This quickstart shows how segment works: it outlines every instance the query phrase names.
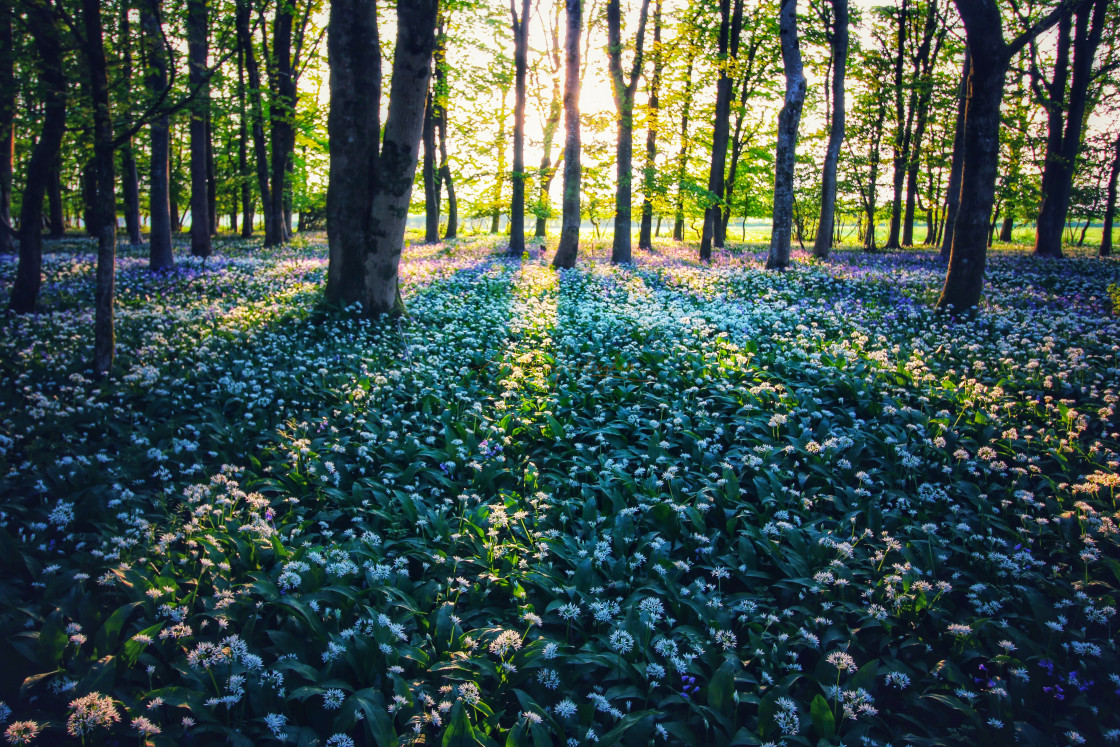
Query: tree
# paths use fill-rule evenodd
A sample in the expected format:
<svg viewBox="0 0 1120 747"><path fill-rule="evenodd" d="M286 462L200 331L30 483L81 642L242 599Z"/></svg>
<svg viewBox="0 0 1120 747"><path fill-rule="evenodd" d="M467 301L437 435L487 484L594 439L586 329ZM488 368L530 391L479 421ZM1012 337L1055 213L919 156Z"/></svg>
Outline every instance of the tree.
<svg viewBox="0 0 1120 747"><path fill-rule="evenodd" d="M1103 219L1102 238L1099 250L1099 256L1104 257L1111 256L1113 241L1112 236L1114 219L1116 211L1118 186L1118 179L1120 179L1120 135L1118 135L1113 146L1114 156L1111 165L1107 189L1107 196Z"/></svg>
<svg viewBox="0 0 1120 747"><path fill-rule="evenodd" d="M423 158L421 171L425 201L425 233L424 244L434 244L439 242L440 192L440 179L436 172L436 127L434 110L435 82L433 77L433 90L429 91L426 101L422 132Z"/></svg>
<svg viewBox="0 0 1120 747"><path fill-rule="evenodd" d="M27 30L38 56L39 77L44 103L42 122L38 138L27 166L20 215L19 241L20 245L17 269L9 300L9 310L18 313L28 313L34 310L41 284L42 248L42 203L50 173L58 153L66 126L67 88L59 21L52 4L46 0L34 0L25 5Z"/></svg>
<svg viewBox="0 0 1120 747"><path fill-rule="evenodd" d="M828 257L833 241L837 185L837 170L839 155L845 132L845 77L847 64L849 29L848 0L831 0L832 11L826 37L830 45L832 70L832 95L829 136L823 167L820 217L813 249L814 256L823 259Z"/></svg>
<svg viewBox="0 0 1120 747"><path fill-rule="evenodd" d="M188 51L189 83L195 98L190 110L191 255L205 258L211 255L210 205L208 182L207 153L210 139L208 130L209 116L209 90L207 64L209 49L208 11L206 0L188 0L186 26Z"/></svg>
<svg viewBox="0 0 1120 747"><path fill-rule="evenodd" d="M643 199L639 237L639 248L649 250L652 246L653 197L656 190L656 168L657 142L660 108L659 96L663 70L663 53L661 37L663 0L656 0L654 11L653 45L651 50L652 64L652 73L649 83L649 95L647 121L646 157L643 176Z"/></svg>
<svg viewBox="0 0 1120 747"><path fill-rule="evenodd" d="M85 51L89 97L93 110L93 135L94 145L93 162L94 180L93 229L98 245L95 290L94 347L92 367L94 374L99 377L108 375L112 367L115 350L114 316L113 312L114 296L116 238L116 213L114 161L115 146L109 92L107 64L103 45L100 0L82 0L82 10L85 37L83 46Z"/></svg>
<svg viewBox="0 0 1120 747"><path fill-rule="evenodd" d="M150 221L149 246L149 268L154 271L166 270L174 266L170 196L170 117L165 111L153 117L150 123L149 211ZM168 52L169 44L163 32L160 10L160 0L146 0L141 6L140 20L145 44L145 54L149 67L145 80L150 96L154 99L165 96L170 87Z"/></svg>
<svg viewBox="0 0 1120 747"><path fill-rule="evenodd" d="M1002 15L996 0L955 0L964 25L970 60L963 120L960 200L954 224L948 270L936 308L956 314L970 313L979 303L983 287L989 224L995 197L995 186L998 173L1000 113L1007 70L1012 59L1029 41L1058 22L1072 7L1062 2L1007 43L1004 37Z"/></svg>
<svg viewBox="0 0 1120 747"><path fill-rule="evenodd" d="M439 138L439 146L440 162L438 170L439 184L446 188L448 197L448 221L444 237L446 241L457 238L458 222L458 204L448 158L447 135L447 113L448 93L446 52L447 36L442 18L437 30L436 48L433 54L434 59L433 114L436 133Z"/></svg>
<svg viewBox="0 0 1120 747"><path fill-rule="evenodd" d="M964 155L964 131L969 79L971 75L971 57L966 46L962 69L959 89L957 113L955 122L952 157L946 195L946 214L942 231L942 239L939 254L941 261L948 263L950 258L956 219L961 199L961 184Z"/></svg>
<svg viewBox="0 0 1120 747"><path fill-rule="evenodd" d="M1032 39L1032 78L1048 112L1048 137L1042 180L1042 192L1034 251L1035 256L1062 257L1061 238L1069 207L1074 168L1082 143L1082 132L1089 105L1089 91L1093 78L1093 62L1104 31L1109 0L1083 0L1075 5L1072 18L1064 14L1057 24L1059 29L1053 78L1047 82L1040 73L1036 61L1037 53ZM1069 73L1072 55L1072 77Z"/></svg>
<svg viewBox="0 0 1120 747"><path fill-rule="evenodd" d="M617 113L616 170L617 178L613 240L611 263L631 263L632 191L632 141L634 97L642 68L644 39L648 12L649 0L642 0L633 58L628 77L624 74L622 64L623 50L620 0L608 0L606 7L608 30L608 57L613 96Z"/></svg>
<svg viewBox="0 0 1120 747"><path fill-rule="evenodd" d="M15 53L13 42L12 23L14 12L9 0L0 0L0 254L14 251L14 235L11 223L11 203L15 130L14 122L15 116L16 90L14 71Z"/></svg>
<svg viewBox="0 0 1120 747"><path fill-rule="evenodd" d="M256 56L250 23L252 0L237 0L235 15L238 51L244 62L248 83L248 90L255 168L258 189L261 197L265 236L265 244L271 246L279 243L276 233L279 228L273 224L273 216L267 148L264 130L265 119L263 109L260 69Z"/></svg>
<svg viewBox="0 0 1120 747"><path fill-rule="evenodd" d="M337 304L360 304L365 315L399 314L405 311L399 289L398 270L409 203L416 168L435 39L438 0L397 0L397 33L384 135L380 137L381 54L377 23L376 0L335 0L330 9L328 47L330 66L331 105L328 126L332 146L327 209L329 249L327 297Z"/></svg>
<svg viewBox="0 0 1120 747"><path fill-rule="evenodd" d="M775 155L774 203L771 240L765 269L784 269L789 263L794 197L793 186L795 155L801 113L806 94L807 83L804 75L797 30L796 0L781 0L779 14L780 43L786 84L785 100L779 115L777 145Z"/></svg>
<svg viewBox="0 0 1120 747"><path fill-rule="evenodd" d="M725 189L725 175L730 125L730 109L732 93L732 66L737 55L742 24L743 0L734 0L733 10L731 0L720 0L720 24L717 61L719 66L719 73L713 129L713 140L708 185L708 204L705 209L704 224L699 253L701 261L710 261L712 246L721 222L721 202Z"/></svg>
<svg viewBox="0 0 1120 747"><path fill-rule="evenodd" d="M141 245L139 177L133 144L133 139L130 135L120 147L121 161L122 195L125 208L125 222L130 244L135 247ZM120 3L119 23L119 44L121 48L121 75L120 96L125 102L129 101L132 84L133 66L131 28L128 3Z"/></svg>
<svg viewBox="0 0 1120 747"><path fill-rule="evenodd" d="M581 158L579 97L580 93L580 40L582 23L581 0L566 0L565 72L564 105L565 139L561 232L558 246L552 265L557 268L574 268L579 246Z"/></svg>
<svg viewBox="0 0 1120 747"><path fill-rule="evenodd" d="M528 29L530 0L522 0L522 9L519 17L514 0L510 0L510 9L514 42L515 96L513 139L513 161L512 190L510 214L510 238L508 254L514 257L521 257L525 250L524 228L525 206L525 166L524 155Z"/></svg>
<svg viewBox="0 0 1120 747"><path fill-rule="evenodd" d="M542 238L546 237L547 221L551 214L550 198L549 194L552 182L562 158L553 163L552 158L552 148L562 115L561 72L563 68L562 53L559 42L560 12L562 4L558 0L554 1L554 14L548 25L546 58L550 75L550 92L543 125L542 153L538 174L539 191L538 202L534 209L536 216L534 238Z"/></svg>
<svg viewBox="0 0 1120 747"><path fill-rule="evenodd" d="M684 212L684 200L687 189L686 180L688 174L691 140L689 130L694 81L693 76L697 49L695 32L700 13L697 9L688 22L681 24L677 38L678 46L683 46L686 59L686 67L683 84L680 132L680 145L676 160L676 193L673 235L674 240L683 242L685 217Z"/></svg>

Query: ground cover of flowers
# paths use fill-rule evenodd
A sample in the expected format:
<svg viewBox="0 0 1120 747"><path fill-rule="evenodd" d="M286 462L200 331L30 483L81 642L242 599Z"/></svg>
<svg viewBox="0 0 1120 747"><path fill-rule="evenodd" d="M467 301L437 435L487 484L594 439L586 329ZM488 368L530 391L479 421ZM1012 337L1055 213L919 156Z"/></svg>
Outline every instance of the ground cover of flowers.
<svg viewBox="0 0 1120 747"><path fill-rule="evenodd" d="M820 265L801 255L787 274L765 273L752 246L703 268L691 260L694 248L663 244L625 269L606 264L601 246L577 270L555 273L544 260L508 261L487 240L408 250L403 267L408 320L373 323L322 305L326 252L320 241L274 253L231 243L205 263L181 255L175 273L153 277L139 254L122 256L118 276L119 372L107 382L89 378L93 248L75 241L47 255L42 314L0 320L0 728L10 743L349 744L1099 744L1120 739L1120 657L1116 651L1119 326L1108 301L1120 264L1085 257L1042 263L1010 250L992 257L986 305L977 321L953 322L929 311L944 270L930 253L841 254ZM15 271L1 258L0 302Z"/></svg>

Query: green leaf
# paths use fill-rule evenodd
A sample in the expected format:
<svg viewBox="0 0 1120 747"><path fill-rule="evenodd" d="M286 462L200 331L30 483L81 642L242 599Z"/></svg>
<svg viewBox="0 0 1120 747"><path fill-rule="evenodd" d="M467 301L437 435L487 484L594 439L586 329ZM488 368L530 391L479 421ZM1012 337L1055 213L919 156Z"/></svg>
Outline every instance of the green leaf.
<svg viewBox="0 0 1120 747"><path fill-rule="evenodd" d="M811 702L810 707L812 725L819 739L831 740L834 738L836 729L835 718L827 701L822 694L818 693Z"/></svg>

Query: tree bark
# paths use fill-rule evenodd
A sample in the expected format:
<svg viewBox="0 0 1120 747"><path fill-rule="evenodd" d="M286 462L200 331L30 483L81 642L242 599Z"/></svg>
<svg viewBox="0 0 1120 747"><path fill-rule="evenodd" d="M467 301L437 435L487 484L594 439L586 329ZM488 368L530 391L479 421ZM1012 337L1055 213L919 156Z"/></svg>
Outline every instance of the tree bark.
<svg viewBox="0 0 1120 747"><path fill-rule="evenodd" d="M435 95L433 112L435 119L436 130L439 140L439 150L440 160L438 174L438 179L447 192L448 220L444 235L444 241L454 240L457 236L458 215L457 202L452 175L448 158L447 135L447 109L448 93L446 51L447 37L442 21L437 30L436 46L433 56L433 72L435 80L434 87Z"/></svg>
<svg viewBox="0 0 1120 747"><path fill-rule="evenodd" d="M67 222L62 198L61 185L61 153L56 153L54 160L50 167L47 179L47 188L48 214L47 220L48 238L53 239L59 239L64 236Z"/></svg>
<svg viewBox="0 0 1120 747"><path fill-rule="evenodd" d="M327 205L329 264L326 294L333 301L346 304L364 302L364 259L373 249L370 232L371 210L378 177L381 86L381 54L377 20L377 6L374 0L335 0L330 7L328 36L331 100L328 118L329 135L334 145L331 150Z"/></svg>
<svg viewBox="0 0 1120 747"><path fill-rule="evenodd" d="M114 157L114 142L106 60L103 45L100 0L82 0L89 93L93 114L95 192L94 209L94 229L98 245L95 293L94 350L92 365L95 376L102 377L108 375L112 367L115 350L115 337L113 312L115 272L116 228Z"/></svg>
<svg viewBox="0 0 1120 747"><path fill-rule="evenodd" d="M13 9L9 2L0 2L0 253L12 253L15 248L14 241L15 237L11 218L11 202L15 136L14 126L16 95L16 83L14 73L14 56L12 27Z"/></svg>
<svg viewBox="0 0 1120 747"><path fill-rule="evenodd" d="M170 123L168 114L160 114L151 119L150 130L149 211L150 215L149 252L149 268L154 271L162 271L174 267L174 259L172 242L173 224L171 212L170 179ZM140 22L146 46L149 69L146 76L146 85L153 98L161 95L169 86L167 50L160 17L160 0L147 0L141 7Z"/></svg>
<svg viewBox="0 0 1120 747"><path fill-rule="evenodd" d="M383 140L378 154L378 127L372 127L380 99L380 49L376 31L376 0L334 0L329 21L329 46L332 100L328 132L337 152L332 154L328 212L330 251L327 297L342 304L359 303L368 316L404 313L398 274L411 191L416 169L435 39L438 0L397 0L397 34L387 118Z"/></svg>
<svg viewBox="0 0 1120 747"><path fill-rule="evenodd" d="M1114 146L1114 157L1111 166L1107 189L1107 197L1103 220L1102 238L1098 254L1102 257L1111 256L1113 243L1112 235L1117 203L1118 183L1120 179L1120 136L1117 136Z"/></svg>
<svg viewBox="0 0 1120 747"><path fill-rule="evenodd" d="M43 197L51 169L56 160L66 126L66 104L67 84L64 68L63 53L57 19L49 3L37 1L26 5L27 21L39 59L39 78L45 106L39 136L28 163L20 214L18 266L9 301L9 310L16 313L28 313L34 310L41 285L42 247L42 211Z"/></svg>
<svg viewBox="0 0 1120 747"><path fill-rule="evenodd" d="M582 13L581 0L566 0L565 75L564 99L565 141L562 205L562 223L559 243L552 265L557 268L573 268L578 254L580 221L581 139L579 112L580 80L580 38L582 30Z"/></svg>
<svg viewBox="0 0 1120 747"><path fill-rule="evenodd" d="M265 246L278 246L289 239L288 219L285 213L285 202L289 164L294 147L294 118L297 100L296 80L292 63L293 3L288 2L278 2L273 23L273 42L272 51L274 63L271 69L273 93L270 109L272 143L271 160L271 183L269 208L273 233L270 237L266 235Z"/></svg>
<svg viewBox="0 0 1120 747"><path fill-rule="evenodd" d="M951 251L953 234L961 195L961 181L964 157L964 134L968 84L971 73L971 56L966 46L962 68L952 157L946 195L945 215L941 229L940 260L948 264Z"/></svg>
<svg viewBox="0 0 1120 747"><path fill-rule="evenodd" d="M544 123L542 145L542 157L538 171L539 191L534 238L545 238L547 233L547 220L552 216L550 193L551 185L556 173L560 158L555 165L552 161L552 150L562 113L562 99L560 75L563 63L559 44L560 2L555 2L555 14L550 31L551 41L548 51L551 69L551 93L547 116Z"/></svg>
<svg viewBox="0 0 1120 747"><path fill-rule="evenodd" d="M1034 251L1035 256L1062 257L1061 238L1068 212L1074 171L1082 142L1082 133L1088 105L1088 91L1093 78L1093 63L1104 29L1108 0L1092 0L1076 5L1076 19L1072 45L1070 39L1070 21L1067 16L1059 24L1058 54L1054 82L1047 87L1048 128L1047 149L1042 180L1042 191ZM1067 99L1066 78L1072 46L1072 72Z"/></svg>
<svg viewBox="0 0 1120 747"><path fill-rule="evenodd" d="M530 0L522 0L522 7L519 19L514 0L510 0L510 9L514 41L515 85L515 106L514 110L512 191L510 213L510 240L508 250L509 256L520 258L525 251L524 221L525 215L525 162L524 153L527 61L528 49L528 25L530 6Z"/></svg>
<svg viewBox="0 0 1120 747"><path fill-rule="evenodd" d="M209 86L207 82L208 32L208 12L206 0L187 0L186 28L188 52L189 84L196 97L190 108L189 133L190 137L191 225L191 252L193 256L206 258L211 255L210 202L208 197L207 160L207 120L209 113Z"/></svg>
<svg viewBox="0 0 1120 747"><path fill-rule="evenodd" d="M239 40L237 44L238 68L238 158L239 192L241 208L241 238L250 238L253 233L254 209L251 182L252 177L248 162L248 141L249 137L248 112L246 105L247 92L245 78L245 61L244 52Z"/></svg>
<svg viewBox="0 0 1120 747"><path fill-rule="evenodd" d="M608 61L614 99L618 116L616 146L616 177L617 181L611 262L628 264L632 261L631 240L632 216L632 182L633 118L634 98L642 67L644 38L648 13L649 0L642 1L633 62L627 79L622 67L623 42L621 36L622 26L620 0L607 0L608 48Z"/></svg>
<svg viewBox="0 0 1120 747"><path fill-rule="evenodd" d="M721 19L718 46L719 75L717 86L711 162L709 171L708 194L699 254L701 261L710 261L712 249L718 226L722 225L721 204L725 189L725 178L730 122L730 109L733 86L731 68L738 54L739 36L742 23L743 0L735 0L733 11L731 0L720 0L720 11Z"/></svg>
<svg viewBox="0 0 1120 747"><path fill-rule="evenodd" d="M828 257L833 241L837 184L837 169L840 151L845 132L845 79L849 40L849 16L847 0L832 0L834 26L829 35L833 66L832 93L832 111L828 144L823 165L821 206L818 226L813 249L814 256L821 259Z"/></svg>
<svg viewBox="0 0 1120 747"><path fill-rule="evenodd" d="M795 156L801 113L806 94L806 83L799 46L796 11L796 0L780 0L780 24L781 50L786 83L785 101L779 115L777 144L775 156L775 174L773 224L766 269L783 269L789 265L794 195L793 187Z"/></svg>
<svg viewBox="0 0 1120 747"><path fill-rule="evenodd" d="M905 170L909 155L912 109L908 113L904 101L904 68L909 7L909 0L902 0L897 19L897 52L894 71L895 117L895 134L893 146L893 188L888 238L884 249L900 249L901 200Z"/></svg>
<svg viewBox="0 0 1120 747"><path fill-rule="evenodd" d="M421 171L425 197L425 236L424 243L429 244L439 243L439 228L440 206L439 179L435 168L436 150L436 130L433 109L434 91L429 91L426 102L422 129L423 159Z"/></svg>
<svg viewBox="0 0 1120 747"><path fill-rule="evenodd" d="M695 56L695 48L690 45L687 64L684 89L680 132L681 144L677 157L677 172L676 176L677 190L674 220L673 237L675 241L684 241L684 196L686 189L685 180L687 176L687 168L689 156L689 130Z"/></svg>
<svg viewBox="0 0 1120 747"><path fill-rule="evenodd" d="M266 245L275 245L277 226L273 225L273 217L267 148L264 130L264 120L260 72L254 46L250 24L251 0L237 0L235 17L238 45L244 60L248 83L248 92L251 108L251 127L257 185L261 199Z"/></svg>
<svg viewBox="0 0 1120 747"><path fill-rule="evenodd" d="M645 250L652 249L653 196L656 190L656 170L657 140L660 108L659 99L660 87L663 70L663 55L661 38L662 24L662 0L656 0L654 10L653 45L651 50L652 66L652 75L650 80L645 165L643 176L643 200L639 236L639 248Z"/></svg>
<svg viewBox="0 0 1120 747"><path fill-rule="evenodd" d="M956 4L964 25L971 63L965 105L960 200L953 231L948 271L936 308L954 314L971 314L978 307L983 287L988 235L998 173L1000 111L1008 66L1013 56L1033 38L1069 13L1073 6L1058 5L1045 17L1020 34L1009 44L1004 41L1002 28L1003 20L996 0L957 0Z"/></svg>
<svg viewBox="0 0 1120 747"><path fill-rule="evenodd" d="M938 0L928 0L921 43L914 61L915 89L911 97L911 105L916 107L913 133L908 153L906 181L906 196L901 245L910 246L914 244L913 236L921 153L925 132L928 122L934 84L933 71L948 29L940 14Z"/></svg>

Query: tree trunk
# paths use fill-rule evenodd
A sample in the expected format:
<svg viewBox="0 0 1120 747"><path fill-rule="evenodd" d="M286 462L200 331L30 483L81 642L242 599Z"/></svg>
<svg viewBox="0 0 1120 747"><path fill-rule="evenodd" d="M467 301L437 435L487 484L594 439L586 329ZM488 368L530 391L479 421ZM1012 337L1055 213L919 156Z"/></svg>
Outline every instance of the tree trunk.
<svg viewBox="0 0 1120 747"><path fill-rule="evenodd" d="M210 113L208 111L205 123L206 183L206 193L208 208L208 228L211 236L217 236L219 221L217 206L217 176L216 172L212 120Z"/></svg>
<svg viewBox="0 0 1120 747"><path fill-rule="evenodd" d="M820 215L813 250L814 256L821 259L828 257L833 242L837 184L837 170L839 155L845 132L845 84L846 66L849 42L849 17L847 0L831 0L834 16L834 27L829 35L833 66L832 93L832 111L828 144L826 150L822 178L822 191Z"/></svg>
<svg viewBox="0 0 1120 747"><path fill-rule="evenodd" d="M999 241L1006 243L1012 242L1013 218L1010 212L1003 217L999 234Z"/></svg>
<svg viewBox="0 0 1120 747"><path fill-rule="evenodd" d="M708 192L699 255L702 262L710 261L713 243L723 244L715 241L718 226L722 226L721 203L725 189L725 178L730 122L730 109L733 86L731 71L738 53L739 34L742 22L742 0L735 0L733 11L731 0L720 0L720 13L721 19L718 46L719 77L717 83L713 132L712 155L709 173Z"/></svg>
<svg viewBox="0 0 1120 747"><path fill-rule="evenodd" d="M433 67L435 79L434 89L435 93L434 108L436 131L439 138L440 161L438 175L441 185L447 190L448 221L444 236L445 241L454 240L457 236L458 217L456 196L448 157L447 138L447 103L448 97L446 51L447 37L442 21L437 31L436 47L433 56Z"/></svg>
<svg viewBox="0 0 1120 747"><path fill-rule="evenodd" d="M374 0L335 0L330 7L328 42L331 98L328 119L328 134L335 144L331 149L327 204L327 231L329 250L327 297L342 304L364 302L364 264L368 253L374 249L370 232L371 208L378 181L381 85L381 54L377 20L377 6Z"/></svg>
<svg viewBox="0 0 1120 747"><path fill-rule="evenodd" d="M296 82L292 61L293 4L289 2L279 2L274 16L273 29L273 96L270 107L271 131L272 135L270 209L273 236L266 236L265 246L276 246L288 240L290 232L285 207L289 163L294 147L294 117L297 100Z"/></svg>
<svg viewBox="0 0 1120 747"><path fill-rule="evenodd" d="M677 158L677 190L673 234L673 239L677 241L683 241L685 224L684 215L684 196L686 189L685 181L687 174L687 167L689 155L689 124L692 95L695 54L694 49L690 47L687 65L684 88L680 134L681 140L681 146Z"/></svg>
<svg viewBox="0 0 1120 747"><path fill-rule="evenodd" d="M632 216L632 179L633 119L634 97L642 66L644 37L648 12L649 0L642 0L638 31L636 36L634 60L627 80L622 67L623 44L621 35L622 25L620 0L607 0L608 48L609 67L617 116L616 159L616 180L615 210L611 262L628 264L632 261L631 240Z"/></svg>
<svg viewBox="0 0 1120 747"><path fill-rule="evenodd" d="M14 118L15 120L16 83L14 75L14 55L12 29L13 9L10 3L4 2L0 4L0 253L12 253L15 248L11 214L11 200L15 137Z"/></svg>
<svg viewBox="0 0 1120 747"><path fill-rule="evenodd" d="M964 135L968 82L971 72L971 56L966 48L962 71L955 128L953 151L947 187L945 214L941 231L940 257L941 261L948 263L951 251L953 233L960 200L961 180L964 156Z"/></svg>
<svg viewBox="0 0 1120 747"><path fill-rule="evenodd" d="M554 6L555 14L551 28L551 43L548 50L551 68L551 92L547 116L544 123L542 145L542 156L538 172L539 184L539 195L536 213L535 238L545 238L547 233L547 221L552 216L550 190L559 162L552 164L552 150L562 113L562 100L560 75L562 68L562 56L559 42L560 12L561 6L558 1Z"/></svg>
<svg viewBox="0 0 1120 747"><path fill-rule="evenodd" d="M522 8L519 20L515 5L515 0L510 0L510 8L515 49L514 53L515 73L515 107L514 111L512 192L510 214L510 239L508 251L509 256L520 258L525 251L524 223L525 213L525 164L524 153L527 63L528 49L528 24L530 8L530 0L522 0Z"/></svg>
<svg viewBox="0 0 1120 747"><path fill-rule="evenodd" d="M114 296L116 235L116 211L114 163L114 143L106 61L103 44L100 0L82 0L85 31L84 47L88 70L89 96L93 111L94 165L95 180L94 229L98 244L95 292L94 351L92 366L95 376L102 377L110 373L114 359L115 341L113 312Z"/></svg>
<svg viewBox="0 0 1120 747"><path fill-rule="evenodd" d="M916 78L911 96L911 106L916 108L913 133L908 152L905 211L902 230L902 245L910 246L914 245L913 234L918 189L921 149L928 120L934 84L933 73L948 28L941 19L937 0L931 0L927 3L922 37L917 55L914 60Z"/></svg>
<svg viewBox="0 0 1120 747"><path fill-rule="evenodd" d="M67 221L62 198L61 183L61 153L57 151L54 160L49 169L47 180L48 219L47 218L48 239L60 239L65 235Z"/></svg>
<svg viewBox="0 0 1120 747"><path fill-rule="evenodd" d="M495 145L497 152L497 167L491 202L492 208L489 234L497 234L500 229L501 205L501 196L506 170L506 122L507 118L506 101L508 86L500 89L501 103L499 114L499 126Z"/></svg>
<svg viewBox="0 0 1120 747"><path fill-rule="evenodd" d="M253 233L254 210L251 183L251 175L248 162L248 147L249 129L247 120L248 116L246 101L248 93L246 89L244 52L239 41L237 45L238 67L238 160L239 192L241 208L241 238L250 238Z"/></svg>
<svg viewBox="0 0 1120 747"><path fill-rule="evenodd" d="M332 153L328 211L330 250L327 297L342 304L360 303L367 316L403 313L398 274L411 191L416 168L435 39L438 0L397 0L397 34L387 120L382 144L378 154L377 110L380 99L380 51L377 33L375 0L335 0L330 8L329 43L332 94L329 135L336 152Z"/></svg>
<svg viewBox="0 0 1120 747"><path fill-rule="evenodd" d="M207 82L208 30L208 12L205 0L188 0L186 27L188 52L189 84L197 97L190 108L189 132L190 136L191 226L191 252L193 256L206 258L211 255L210 206L208 195L207 162L207 120L209 112L209 86Z"/></svg>
<svg viewBox="0 0 1120 747"><path fill-rule="evenodd" d="M121 146L121 166L122 194L125 211L125 223L130 245L136 248L142 244L140 213L139 177L131 135ZM121 73L124 91L132 91L132 43L130 23L128 15L129 8L127 3L121 3L119 22L119 43L122 48L122 58Z"/></svg>
<svg viewBox="0 0 1120 747"><path fill-rule="evenodd" d="M1088 106L1088 91L1093 78L1093 61L1103 33L1109 0L1093 0L1077 4L1075 30L1070 44L1070 21L1067 16L1059 24L1058 54L1053 84L1047 86L1048 120L1047 150L1042 180L1042 191L1034 252L1035 256L1062 257L1061 236L1068 212L1074 171L1082 140L1082 132ZM1067 99L1066 78L1071 45L1073 54L1072 71Z"/></svg>
<svg viewBox="0 0 1120 747"><path fill-rule="evenodd" d="M1117 202L1118 184L1120 177L1120 136L1118 136L1114 145L1114 154L1107 189L1107 198L1103 220L1102 238L1099 250L1099 256L1104 257L1110 256L1112 252L1113 241L1112 234Z"/></svg>
<svg viewBox="0 0 1120 747"><path fill-rule="evenodd" d="M775 177L772 234L765 269L783 269L789 265L794 196L793 187L795 157L799 124L807 86L802 64L797 29L796 0L780 0L780 42L786 85L785 101L779 115L777 144L775 156Z"/></svg>
<svg viewBox="0 0 1120 747"><path fill-rule="evenodd" d="M235 20L239 50L243 57L249 86L248 91L251 107L251 127L257 184L261 200L266 245L272 246L277 244L276 236L277 226L273 225L273 218L267 149L264 128L265 120L261 95L261 78L250 26L251 0L237 0Z"/></svg>
<svg viewBox="0 0 1120 747"><path fill-rule="evenodd" d="M174 266L172 239L173 227L170 188L170 124L168 115L162 114L153 118L150 125L149 209L150 215L149 250L149 268L154 271L166 270ZM160 10L160 0L148 0L141 7L141 26L146 46L149 69L146 76L146 85L152 97L159 97L169 86L167 52L161 27Z"/></svg>
<svg viewBox="0 0 1120 747"><path fill-rule="evenodd" d="M425 197L425 244L434 244L439 242L439 228L440 206L439 181L436 173L435 162L436 139L433 106L434 91L430 91L426 100L424 118L422 129L423 159L421 171Z"/></svg>
<svg viewBox="0 0 1120 747"><path fill-rule="evenodd" d="M67 86L58 22L50 6L44 3L32 3L26 8L26 16L31 38L37 50L40 68L39 77L44 103L42 127L28 163L20 213L18 265L9 300L9 310L18 313L28 313L34 310L41 284L42 248L42 212L43 198L50 172L56 160L66 126L66 102Z"/></svg>
<svg viewBox="0 0 1120 747"><path fill-rule="evenodd" d="M652 56L653 71L650 81L645 166L643 176L643 199L639 237L639 248L645 250L652 249L653 196L656 190L656 171L657 139L659 119L659 97L663 66L663 60L661 36L662 24L662 0L656 0L653 17L654 21Z"/></svg>
<svg viewBox="0 0 1120 747"><path fill-rule="evenodd" d="M582 15L581 0L566 0L565 75L564 104L565 138L561 234L552 265L557 268L574 268L579 248L581 157L579 106L580 86L580 39L582 28Z"/></svg>

